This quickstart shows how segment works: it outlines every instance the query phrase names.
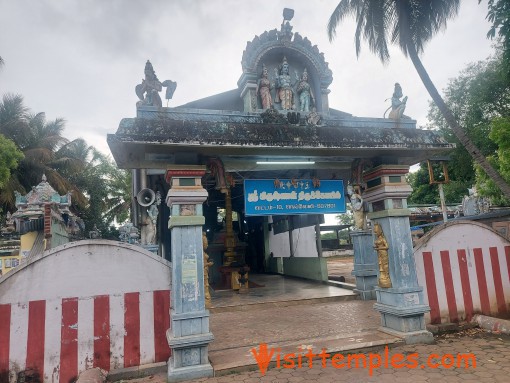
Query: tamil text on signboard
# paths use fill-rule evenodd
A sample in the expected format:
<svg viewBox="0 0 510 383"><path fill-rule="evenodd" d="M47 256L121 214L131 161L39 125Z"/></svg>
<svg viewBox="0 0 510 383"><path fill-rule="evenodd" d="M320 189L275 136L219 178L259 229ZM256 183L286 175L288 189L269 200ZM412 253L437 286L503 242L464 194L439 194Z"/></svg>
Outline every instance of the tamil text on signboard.
<svg viewBox="0 0 510 383"><path fill-rule="evenodd" d="M322 180L318 183L309 179L303 180L285 180L276 181L272 180L244 180L245 212L246 216L253 215L282 215L305 214L330 214L343 213L346 211L343 180Z"/></svg>

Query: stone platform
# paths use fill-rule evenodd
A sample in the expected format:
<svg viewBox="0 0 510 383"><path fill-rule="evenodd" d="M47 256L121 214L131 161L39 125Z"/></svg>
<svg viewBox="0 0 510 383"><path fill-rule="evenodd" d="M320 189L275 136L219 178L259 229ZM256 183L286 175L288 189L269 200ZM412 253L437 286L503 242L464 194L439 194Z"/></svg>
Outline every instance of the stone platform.
<svg viewBox="0 0 510 383"><path fill-rule="evenodd" d="M265 342L270 347L280 348L282 354L298 352L300 347L306 351L306 347L312 347L314 352L319 352L324 348L329 352L348 352L352 350L367 350L400 343L402 339L377 331L380 324L380 314L373 309L374 301L360 301L352 291L316 282L274 275L253 275L252 280L266 287L250 290L249 294L223 293L213 295L210 322L215 339L209 346L209 358L217 376L256 368L256 361L250 350Z"/></svg>

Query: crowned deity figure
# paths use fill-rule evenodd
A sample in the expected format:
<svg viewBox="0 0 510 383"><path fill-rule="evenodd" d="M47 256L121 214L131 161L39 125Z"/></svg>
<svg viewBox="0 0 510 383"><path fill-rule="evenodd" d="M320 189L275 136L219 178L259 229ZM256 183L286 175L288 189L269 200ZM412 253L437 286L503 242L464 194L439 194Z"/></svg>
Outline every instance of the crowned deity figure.
<svg viewBox="0 0 510 383"><path fill-rule="evenodd" d="M349 197L351 203L351 207L353 214L354 222L354 226L355 230L366 230L367 227L363 199L361 195L361 187L358 185L352 185L349 183L347 187L347 193Z"/></svg>
<svg viewBox="0 0 510 383"><path fill-rule="evenodd" d="M136 105L142 105L151 106L162 107L162 100L158 93L162 90L163 84L159 80L156 75L152 65L149 60L146 63L144 72L145 74L145 79L142 79L142 83L137 85L135 88L135 91L140 100Z"/></svg>
<svg viewBox="0 0 510 383"><path fill-rule="evenodd" d="M382 228L378 222L374 226L374 233L376 236L374 243L374 248L377 252L379 265L379 278L378 283L379 287L386 288L391 288L392 286L389 271L389 256L388 252L389 246L383 232Z"/></svg>
<svg viewBox="0 0 510 383"><path fill-rule="evenodd" d="M310 85L308 81L308 76L307 69L305 68L301 77L298 82L297 88L297 92L299 99L299 110L305 112L309 112L311 104L315 104L315 99Z"/></svg>
<svg viewBox="0 0 510 383"><path fill-rule="evenodd" d="M404 112L405 110L408 97L406 95L401 101L402 95L403 97L402 89L399 83L395 83L394 90L391 100L391 110L388 116L390 119L399 120L404 116Z"/></svg>
<svg viewBox="0 0 510 383"><path fill-rule="evenodd" d="M263 66L261 77L257 83L256 94L260 96L261 103L262 105L262 109L266 110L270 108L273 104L271 93L271 89L272 85L268 77L268 70L264 63Z"/></svg>
<svg viewBox="0 0 510 383"><path fill-rule="evenodd" d="M291 77L289 73L289 65L286 58L284 56L282 64L278 67L280 68L279 72L275 68L276 74L275 85L276 89L276 93L275 102L281 104L281 110L289 110L294 109L294 93L292 87L292 81Z"/></svg>

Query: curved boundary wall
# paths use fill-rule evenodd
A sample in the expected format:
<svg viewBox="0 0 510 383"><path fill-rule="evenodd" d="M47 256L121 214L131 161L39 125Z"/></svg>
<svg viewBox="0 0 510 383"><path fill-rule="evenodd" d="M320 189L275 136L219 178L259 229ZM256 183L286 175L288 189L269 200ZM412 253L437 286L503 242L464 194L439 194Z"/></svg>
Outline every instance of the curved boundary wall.
<svg viewBox="0 0 510 383"><path fill-rule="evenodd" d="M421 239L414 248L414 254L419 284L424 287L424 297L431 310L426 316L427 323L435 324L464 321L469 321L476 313L505 318L510 316L510 243L488 226L473 221L454 221L436 228Z"/></svg>
<svg viewBox="0 0 510 383"><path fill-rule="evenodd" d="M165 333L170 327L170 304L171 264L140 247L118 242L102 240L87 240L66 244L29 259L0 279L0 380L15 382L20 371L38 375L38 381L57 383L69 383L75 381L79 373L88 368L97 367L107 370L129 367L168 360L170 352Z"/></svg>

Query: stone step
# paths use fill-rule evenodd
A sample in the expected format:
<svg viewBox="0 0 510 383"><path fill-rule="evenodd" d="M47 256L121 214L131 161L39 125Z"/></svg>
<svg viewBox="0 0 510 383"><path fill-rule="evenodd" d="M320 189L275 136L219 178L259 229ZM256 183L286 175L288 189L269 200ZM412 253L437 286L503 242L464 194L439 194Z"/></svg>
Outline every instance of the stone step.
<svg viewBox="0 0 510 383"><path fill-rule="evenodd" d="M339 287L344 289L353 290L356 288L356 284L332 280L331 279L327 281L328 285Z"/></svg>
<svg viewBox="0 0 510 383"><path fill-rule="evenodd" d="M403 339L375 330L346 334L338 334L325 337L283 341L279 343L267 344L268 349L274 348L275 350L269 368L276 368L276 355L280 353L282 364L284 355L294 353L296 354L295 360L297 361L297 354L305 355L311 347L313 354L319 354L324 348L331 356L327 358L327 364L331 366L331 359L334 354L339 353L344 355L356 353L381 353L385 346L394 347L392 346L403 344ZM209 351L209 358L214 370L215 376L219 376L234 373L251 370L259 370L257 362L251 350L254 349L258 353L261 346L257 344L249 346L236 348ZM302 368L308 368L308 357L302 356ZM312 364L321 364L321 358L314 356ZM295 369L298 369L296 361Z"/></svg>
<svg viewBox="0 0 510 383"><path fill-rule="evenodd" d="M324 303L344 301L354 300L358 299L358 295L352 291L351 293L338 296L320 297L305 299L275 300L262 302L241 304L237 303L235 304L216 307L214 305L214 298L213 300L212 307L208 309L212 313L259 310L260 309L276 307L285 307L297 305L308 305L320 303Z"/></svg>

